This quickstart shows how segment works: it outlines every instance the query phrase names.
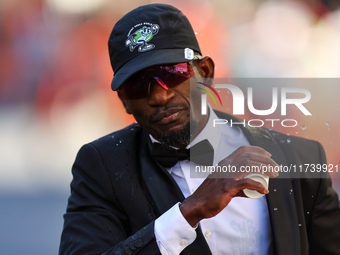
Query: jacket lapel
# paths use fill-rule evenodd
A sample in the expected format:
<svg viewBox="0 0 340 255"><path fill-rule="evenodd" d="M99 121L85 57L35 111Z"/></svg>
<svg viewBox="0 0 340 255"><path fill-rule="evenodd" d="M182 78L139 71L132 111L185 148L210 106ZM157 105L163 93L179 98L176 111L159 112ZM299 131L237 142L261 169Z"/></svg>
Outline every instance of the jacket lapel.
<svg viewBox="0 0 340 255"><path fill-rule="evenodd" d="M184 197L180 189L175 181L164 167L163 167L150 157L151 142L145 131L143 135L140 154L140 162L141 176L144 183L145 191L150 202L155 211L157 216L159 216L165 212L178 202L183 202ZM199 227L196 230L197 236L194 242L181 252L182 255L189 255L193 254L202 255L209 255L211 252Z"/></svg>

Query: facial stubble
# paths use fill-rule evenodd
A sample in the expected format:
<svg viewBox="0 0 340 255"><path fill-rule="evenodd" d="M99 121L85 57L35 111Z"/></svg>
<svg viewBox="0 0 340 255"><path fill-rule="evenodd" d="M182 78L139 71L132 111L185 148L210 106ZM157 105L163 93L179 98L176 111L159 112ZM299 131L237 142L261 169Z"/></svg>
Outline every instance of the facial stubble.
<svg viewBox="0 0 340 255"><path fill-rule="evenodd" d="M187 145L190 143L193 136L196 132L198 128L198 122L192 118L191 117L192 115L190 114L190 122L182 126L178 131L167 134L160 135L158 139L160 143L167 147L171 146L174 147L182 147L183 145Z"/></svg>

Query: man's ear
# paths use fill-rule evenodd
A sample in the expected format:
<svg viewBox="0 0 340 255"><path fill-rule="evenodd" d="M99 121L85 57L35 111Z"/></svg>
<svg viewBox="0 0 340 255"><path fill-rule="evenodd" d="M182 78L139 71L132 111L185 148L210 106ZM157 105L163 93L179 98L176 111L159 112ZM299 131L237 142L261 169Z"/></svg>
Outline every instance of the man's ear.
<svg viewBox="0 0 340 255"><path fill-rule="evenodd" d="M215 65L212 59L208 56L206 56L201 60L196 63L196 66L199 71L199 72L203 79L204 78L214 78L214 71Z"/></svg>
<svg viewBox="0 0 340 255"><path fill-rule="evenodd" d="M132 114L132 113L126 103L123 92L120 90L117 91L118 96L122 103L124 107L127 114Z"/></svg>

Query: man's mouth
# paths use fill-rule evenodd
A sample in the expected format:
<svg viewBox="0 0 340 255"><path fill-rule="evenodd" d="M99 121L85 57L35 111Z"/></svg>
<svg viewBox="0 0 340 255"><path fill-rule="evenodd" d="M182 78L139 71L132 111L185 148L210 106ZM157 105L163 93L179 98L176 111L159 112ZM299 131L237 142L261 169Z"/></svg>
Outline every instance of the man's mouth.
<svg viewBox="0 0 340 255"><path fill-rule="evenodd" d="M168 124L176 120L178 116L180 113L181 112L177 112L173 114L172 114L169 116L163 118L157 123L164 125Z"/></svg>
<svg viewBox="0 0 340 255"><path fill-rule="evenodd" d="M178 117L182 110L178 109L171 109L164 112L161 112L155 115L154 117L150 118L150 122L155 123L162 125L166 125L176 120Z"/></svg>

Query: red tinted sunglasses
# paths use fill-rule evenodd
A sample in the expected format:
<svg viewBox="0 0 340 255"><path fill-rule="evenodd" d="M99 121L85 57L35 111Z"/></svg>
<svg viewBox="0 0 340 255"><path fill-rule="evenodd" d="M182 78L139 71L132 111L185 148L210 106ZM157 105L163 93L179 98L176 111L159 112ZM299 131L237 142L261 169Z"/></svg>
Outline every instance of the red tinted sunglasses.
<svg viewBox="0 0 340 255"><path fill-rule="evenodd" d="M176 86L193 76L194 72L192 66L188 63L179 63L179 64L163 66L157 66L146 69L139 72L128 79L119 89L122 96L126 99L138 99L148 97L150 94L150 86L153 81L155 81L166 90Z"/></svg>

